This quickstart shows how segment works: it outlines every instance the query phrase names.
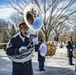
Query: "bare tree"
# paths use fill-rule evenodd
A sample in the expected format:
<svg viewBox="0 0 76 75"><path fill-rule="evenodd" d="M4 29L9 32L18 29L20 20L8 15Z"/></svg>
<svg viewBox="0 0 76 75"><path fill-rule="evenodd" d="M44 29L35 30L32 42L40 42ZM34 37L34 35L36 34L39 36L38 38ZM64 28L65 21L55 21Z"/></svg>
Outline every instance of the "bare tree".
<svg viewBox="0 0 76 75"><path fill-rule="evenodd" d="M69 19L69 24L72 26L70 26L72 29L73 36L72 37L76 48L76 13L72 15Z"/></svg>
<svg viewBox="0 0 76 75"><path fill-rule="evenodd" d="M15 28L16 29L17 29L19 24L24 21L23 16L20 14L16 12L14 12L10 17L11 21L12 21Z"/></svg>
<svg viewBox="0 0 76 75"><path fill-rule="evenodd" d="M8 24L4 19L0 19L0 42L1 42L3 37L2 37L4 33L5 33L8 28Z"/></svg>
<svg viewBox="0 0 76 75"><path fill-rule="evenodd" d="M16 32L14 26L13 28L14 24L13 26L12 23L3 19L0 19L0 42L7 43L10 37L11 38L14 34Z"/></svg>
<svg viewBox="0 0 76 75"><path fill-rule="evenodd" d="M50 35L51 31L55 30L59 28L59 26L62 26L68 19L73 13L76 13L76 8L73 9L75 10L71 10L71 8L75 3L76 5L76 1L74 0L12 0L14 4L10 3L10 4L12 7L13 8L17 11L22 15L23 15L23 11L26 5L30 3L36 4L40 9L40 10L42 13L44 17L43 16L44 20L43 23L43 27L41 28L42 32L43 33L45 37L45 41L48 41L48 39Z"/></svg>
<svg viewBox="0 0 76 75"><path fill-rule="evenodd" d="M15 25L12 25L10 31L11 37L15 35L16 34L16 30L14 26Z"/></svg>
<svg viewBox="0 0 76 75"><path fill-rule="evenodd" d="M71 16L69 22L69 24L71 24L74 32L75 32L76 35L76 14L75 14Z"/></svg>

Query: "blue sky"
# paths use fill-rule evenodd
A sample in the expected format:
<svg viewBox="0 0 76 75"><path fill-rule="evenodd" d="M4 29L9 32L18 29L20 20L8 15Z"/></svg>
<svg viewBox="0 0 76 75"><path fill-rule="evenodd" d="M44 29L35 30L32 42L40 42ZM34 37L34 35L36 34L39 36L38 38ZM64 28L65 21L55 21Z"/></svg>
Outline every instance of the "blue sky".
<svg viewBox="0 0 76 75"><path fill-rule="evenodd" d="M6 2L12 1L10 0L0 0L0 5L6 4Z"/></svg>

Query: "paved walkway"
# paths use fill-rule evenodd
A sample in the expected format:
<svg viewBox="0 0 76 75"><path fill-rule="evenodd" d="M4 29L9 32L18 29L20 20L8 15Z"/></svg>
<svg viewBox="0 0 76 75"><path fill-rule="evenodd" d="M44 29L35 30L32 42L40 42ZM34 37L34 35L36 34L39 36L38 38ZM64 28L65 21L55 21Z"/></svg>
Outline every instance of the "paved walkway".
<svg viewBox="0 0 76 75"><path fill-rule="evenodd" d="M76 75L75 66L76 65L70 66L68 63L67 51L66 48L57 48L56 53L53 57L49 57L49 56L46 57L45 66L46 71L39 71L38 66L37 56L37 52L34 53L35 56L34 56L32 60L33 62L33 69L34 75ZM0 75L11 75L12 67L11 61L9 60L7 56L3 50L0 50ZM75 64L76 63L76 59L73 59L73 63Z"/></svg>

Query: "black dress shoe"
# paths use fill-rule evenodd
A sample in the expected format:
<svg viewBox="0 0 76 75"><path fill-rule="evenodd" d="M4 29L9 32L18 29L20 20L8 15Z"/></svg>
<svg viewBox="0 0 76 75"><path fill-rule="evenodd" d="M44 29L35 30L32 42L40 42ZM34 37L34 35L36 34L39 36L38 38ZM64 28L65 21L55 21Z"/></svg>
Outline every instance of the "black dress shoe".
<svg viewBox="0 0 76 75"><path fill-rule="evenodd" d="M42 71L45 71L45 69L42 69Z"/></svg>
<svg viewBox="0 0 76 75"><path fill-rule="evenodd" d="M38 70L41 71L43 70Z"/></svg>
<svg viewBox="0 0 76 75"><path fill-rule="evenodd" d="M71 64L69 65L73 65L75 64Z"/></svg>

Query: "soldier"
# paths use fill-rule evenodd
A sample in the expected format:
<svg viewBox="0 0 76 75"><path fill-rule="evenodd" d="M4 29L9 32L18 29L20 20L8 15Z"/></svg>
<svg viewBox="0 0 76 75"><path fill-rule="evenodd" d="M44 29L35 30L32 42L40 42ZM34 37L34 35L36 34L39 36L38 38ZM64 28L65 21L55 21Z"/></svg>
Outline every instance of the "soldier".
<svg viewBox="0 0 76 75"><path fill-rule="evenodd" d="M59 36L58 38L59 34L58 33L55 37L54 35L54 43L57 48L57 46L59 40Z"/></svg>
<svg viewBox="0 0 76 75"><path fill-rule="evenodd" d="M19 23L20 32L21 33L17 34L11 38L10 42L8 43L7 50L6 51L7 55L13 56L14 55L19 55L22 50L26 50L28 48L26 47L29 43L30 42L28 37L27 36L28 31L29 29L25 22L24 22L20 24ZM13 64L12 68L13 66L12 70L13 68L12 73L12 75L33 75L32 62L30 59L29 61L25 62L20 62L22 63L13 62L12 60L12 66Z"/></svg>
<svg viewBox="0 0 76 75"><path fill-rule="evenodd" d="M38 56L39 68L40 71L45 71L44 64L45 60L45 56L47 52L47 47L45 43L44 42L43 37L41 37L38 44ZM44 45L41 47L41 46L43 43ZM42 48L42 52L41 50ZM42 54L41 55L41 53L42 53Z"/></svg>
<svg viewBox="0 0 76 75"><path fill-rule="evenodd" d="M68 55L69 59L69 63L70 65L74 65L72 61L72 56L73 46L73 42L71 37L70 37L68 42L67 43Z"/></svg>

